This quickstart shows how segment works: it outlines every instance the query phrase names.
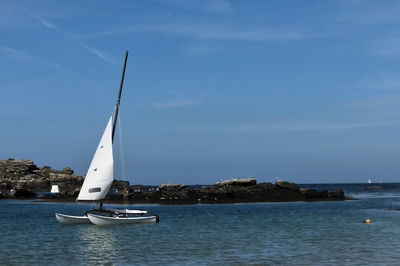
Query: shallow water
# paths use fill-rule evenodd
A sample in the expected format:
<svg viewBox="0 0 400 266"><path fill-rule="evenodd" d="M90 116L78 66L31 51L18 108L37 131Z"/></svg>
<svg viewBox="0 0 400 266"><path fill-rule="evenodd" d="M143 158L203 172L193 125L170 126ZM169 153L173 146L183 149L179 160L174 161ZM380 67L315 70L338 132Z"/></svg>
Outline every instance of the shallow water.
<svg viewBox="0 0 400 266"><path fill-rule="evenodd" d="M62 203L39 203L21 200L0 200L0 264L55 264L59 265L82 264L130 265L151 264L265 264L330 265L335 264L364 265L368 263L387 265L397 264L400 259L400 212L395 209L400 209L400 184L392 184L384 190L366 191L361 188L365 185L316 185L319 189L341 187L349 194L360 199L353 201L329 202L257 203L241 204L160 206L156 205L137 205L130 208L143 208L159 214L161 223L149 224L100 227L92 225L80 225L64 226L59 224L53 213L80 214L83 210L91 208L90 204ZM367 224L362 222L368 217L373 223Z"/></svg>

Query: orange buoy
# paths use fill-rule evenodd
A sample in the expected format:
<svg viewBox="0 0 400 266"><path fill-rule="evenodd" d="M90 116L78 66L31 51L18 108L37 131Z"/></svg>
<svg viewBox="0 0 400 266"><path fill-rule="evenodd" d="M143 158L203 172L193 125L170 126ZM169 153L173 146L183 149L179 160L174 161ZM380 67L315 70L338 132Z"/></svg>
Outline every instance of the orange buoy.
<svg viewBox="0 0 400 266"><path fill-rule="evenodd" d="M371 221L370 219L367 219L363 222L368 223L372 222Z"/></svg>

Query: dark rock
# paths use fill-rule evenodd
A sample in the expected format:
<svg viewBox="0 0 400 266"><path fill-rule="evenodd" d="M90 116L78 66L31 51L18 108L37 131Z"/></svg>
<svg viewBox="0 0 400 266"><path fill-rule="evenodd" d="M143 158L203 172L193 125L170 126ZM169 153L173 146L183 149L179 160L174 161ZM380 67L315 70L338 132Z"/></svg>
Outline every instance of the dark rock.
<svg viewBox="0 0 400 266"><path fill-rule="evenodd" d="M209 186L204 186L199 189L198 194L198 202L199 200L204 203L225 202L234 202L234 197L233 188L230 186L222 186L217 183Z"/></svg>
<svg viewBox="0 0 400 266"><path fill-rule="evenodd" d="M10 187L8 183L7 182L4 182L0 183L0 192L1 190L6 191L10 190Z"/></svg>
<svg viewBox="0 0 400 266"><path fill-rule="evenodd" d="M251 178L240 179L240 178L228 180L222 180L214 184L214 185L221 186L251 186L256 185L256 179L253 177L249 177Z"/></svg>
<svg viewBox="0 0 400 266"><path fill-rule="evenodd" d="M22 159L18 160L12 159L8 159L10 160L4 160L0 161L0 179L11 178L13 178L27 175L36 173L34 171L40 169L34 164L32 160L28 160Z"/></svg>
<svg viewBox="0 0 400 266"><path fill-rule="evenodd" d="M109 194L106 198L106 202L113 203L113 202L118 203L160 203L160 195L159 188L155 186L133 185L135 186L130 186L125 188L119 189L113 194Z"/></svg>
<svg viewBox="0 0 400 266"><path fill-rule="evenodd" d="M322 196L321 192L314 189L306 188L300 188L299 191L303 194L304 194L307 200L313 200L321 198Z"/></svg>
<svg viewBox="0 0 400 266"><path fill-rule="evenodd" d="M159 190L160 194L160 198L167 201L183 201L193 202L197 201L197 194L194 189L186 185L180 184L165 184L160 186Z"/></svg>
<svg viewBox="0 0 400 266"><path fill-rule="evenodd" d="M9 199L12 197L10 195L0 191L0 199Z"/></svg>
<svg viewBox="0 0 400 266"><path fill-rule="evenodd" d="M33 192L28 190L22 189L13 189L10 191L10 195L11 197L20 198L32 198L36 196L36 193Z"/></svg>
<svg viewBox="0 0 400 266"><path fill-rule="evenodd" d="M203 203L220 203L243 202L247 202L256 201L260 199L259 195L263 190L263 185L258 186L255 178L251 177L250 178L225 180L218 182L209 186L204 186L199 189L192 194L192 201L195 201L197 196L197 201Z"/></svg>
<svg viewBox="0 0 400 266"><path fill-rule="evenodd" d="M116 193L107 196L106 202L123 203L121 202L134 203L186 204L201 203L232 203L236 202L297 201L336 200L344 200L345 198L343 191L339 189L332 192L325 191L318 191L313 189L301 188L295 183L281 180L277 180L275 185L271 183L257 183L255 178L251 178L224 180L208 186L204 186L197 189L183 184L166 184L159 187L138 185L130 186L128 181L115 180L112 185L112 189L117 190ZM74 175L72 168L66 167L61 171L53 169L48 166L39 168L30 160L20 160L11 159L7 160L0 160L0 190L8 191L12 188L16 188L9 197L2 195L0 198L10 197L17 198L36 198L34 191L49 191L52 184L58 184L61 193L41 195L37 196L38 199L47 200L67 201L75 200L78 195L85 176Z"/></svg>
<svg viewBox="0 0 400 266"><path fill-rule="evenodd" d="M339 189L335 189L333 192L329 192L329 196L330 198L342 200L345 199L345 195L342 189L338 188Z"/></svg>
<svg viewBox="0 0 400 266"><path fill-rule="evenodd" d="M20 188L25 189L32 191L50 191L50 181L46 180L37 179L33 179L33 180L27 182L22 185L19 185Z"/></svg>
<svg viewBox="0 0 400 266"><path fill-rule="evenodd" d="M73 170L67 167L62 171L52 169L50 166L38 167L30 160L21 159L21 160L10 159L8 160L0 160L0 190L7 191L12 188L18 188L33 191L50 191L51 184L59 184L60 190L64 191L73 190L81 186L84 178L83 176L73 175Z"/></svg>
<svg viewBox="0 0 400 266"><path fill-rule="evenodd" d="M125 201L132 202L147 203L145 202L152 203L156 203L160 202L161 195L158 187L154 186L134 185L136 186L131 186L124 191L121 191L121 195ZM116 196L118 196L119 192L118 193L117 191Z"/></svg>
<svg viewBox="0 0 400 266"><path fill-rule="evenodd" d="M308 193L306 192L312 190L313 190L315 189L307 188L301 188L303 187L299 188L299 191L304 194Z"/></svg>
<svg viewBox="0 0 400 266"><path fill-rule="evenodd" d="M74 170L68 166L67 165L64 169L63 167L62 173L66 174L71 175L74 173Z"/></svg>
<svg viewBox="0 0 400 266"><path fill-rule="evenodd" d="M275 189L275 187L272 183L268 182L265 182L257 184L258 187L260 187L265 191L267 191Z"/></svg>
<svg viewBox="0 0 400 266"><path fill-rule="evenodd" d="M275 183L277 187L281 187L280 188L294 191L298 191L300 187L296 184L295 183L282 180L278 180L278 178Z"/></svg>
<svg viewBox="0 0 400 266"><path fill-rule="evenodd" d="M247 202L253 202L262 201L266 198L267 198L270 192L273 191L274 187L272 183L259 183L261 184L253 185L255 186L236 187L232 189L232 193L235 200L237 200Z"/></svg>
<svg viewBox="0 0 400 266"><path fill-rule="evenodd" d="M322 199L323 198L328 198L329 197L329 193L328 190L325 189L325 190L320 191Z"/></svg>
<svg viewBox="0 0 400 266"><path fill-rule="evenodd" d="M159 188L156 186L137 185L132 185L134 186L129 186L129 187L125 189L126 193L139 193L153 191L159 191Z"/></svg>
<svg viewBox="0 0 400 266"><path fill-rule="evenodd" d="M334 191L330 192L326 190L318 191L314 189L306 188L300 188L300 192L304 194L305 195L307 200L312 200L310 201L317 200L343 200L345 199L345 195L342 189L335 189Z"/></svg>
<svg viewBox="0 0 400 266"><path fill-rule="evenodd" d="M279 182L282 187L269 183L262 183L251 185L245 184L241 185L234 181L227 180L231 182L219 182L209 186L204 186L197 189L181 184L168 184L157 187L139 185L131 186L123 192L115 194L107 198L111 201L125 200L131 203L150 203L173 204L212 203L256 202L305 201L338 200L345 200L343 191L339 189L329 193L327 190L319 191L307 188L295 189L299 186L293 183L284 181Z"/></svg>
<svg viewBox="0 0 400 266"><path fill-rule="evenodd" d="M76 198L77 198L80 192L80 188L76 188L76 189L70 192L70 195Z"/></svg>
<svg viewBox="0 0 400 266"><path fill-rule="evenodd" d="M129 186L129 181L118 180L114 180L112 185L111 189L124 190L128 188Z"/></svg>

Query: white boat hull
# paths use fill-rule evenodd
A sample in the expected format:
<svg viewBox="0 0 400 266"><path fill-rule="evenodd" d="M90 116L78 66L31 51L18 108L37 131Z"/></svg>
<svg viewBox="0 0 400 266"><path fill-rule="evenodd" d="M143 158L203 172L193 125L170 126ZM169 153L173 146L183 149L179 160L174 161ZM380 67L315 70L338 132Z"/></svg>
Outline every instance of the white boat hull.
<svg viewBox="0 0 400 266"><path fill-rule="evenodd" d="M57 213L55 215L58 221L63 224L89 224L91 223L88 217L89 216L74 216Z"/></svg>
<svg viewBox="0 0 400 266"><path fill-rule="evenodd" d="M91 223L101 226L111 225L126 224L147 223L158 222L158 216L154 215L150 216L130 217L111 217L93 214L91 213L87 213L88 217Z"/></svg>

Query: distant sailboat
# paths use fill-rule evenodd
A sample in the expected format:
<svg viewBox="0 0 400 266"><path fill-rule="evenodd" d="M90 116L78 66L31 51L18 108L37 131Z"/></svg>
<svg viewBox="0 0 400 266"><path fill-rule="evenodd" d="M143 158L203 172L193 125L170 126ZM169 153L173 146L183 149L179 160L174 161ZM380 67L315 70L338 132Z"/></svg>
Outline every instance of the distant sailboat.
<svg viewBox="0 0 400 266"><path fill-rule="evenodd" d="M368 179L368 184L371 184L372 183L371 179Z"/></svg>
<svg viewBox="0 0 400 266"><path fill-rule="evenodd" d="M85 212L85 216L74 216L56 213L56 217L58 221L64 224L91 223L99 225L125 224L132 223L159 222L158 215L145 215L149 212L142 210L114 209L103 209L103 202L110 189L114 179L113 178L114 165L113 158L113 142L121 95L125 71L128 55L128 51L126 51L125 60L121 82L114 118L111 116L108 121L107 125L93 158L77 199L77 201L86 201L99 202L99 207Z"/></svg>
<svg viewBox="0 0 400 266"><path fill-rule="evenodd" d="M52 185L50 193L59 193L59 186L57 185Z"/></svg>

